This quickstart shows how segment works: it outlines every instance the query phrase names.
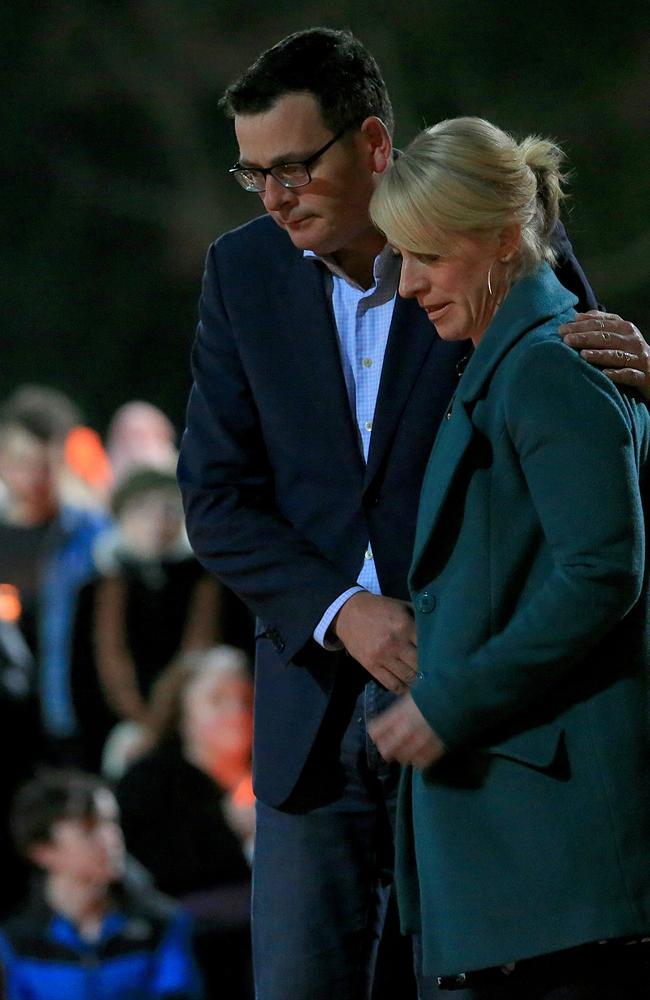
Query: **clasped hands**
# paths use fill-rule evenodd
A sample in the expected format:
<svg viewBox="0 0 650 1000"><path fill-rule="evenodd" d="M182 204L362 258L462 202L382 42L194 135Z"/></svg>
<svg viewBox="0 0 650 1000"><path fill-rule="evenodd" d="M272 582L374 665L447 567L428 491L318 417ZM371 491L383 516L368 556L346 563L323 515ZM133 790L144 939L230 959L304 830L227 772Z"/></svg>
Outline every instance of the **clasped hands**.
<svg viewBox="0 0 650 1000"><path fill-rule="evenodd" d="M383 686L401 696L392 706L368 725L368 732L384 759L423 768L431 766L446 753L444 745L425 719L408 691L409 685L416 678L417 666L416 633L412 610L406 602L372 594L363 591L353 595L342 607L333 623L336 634L348 652Z"/></svg>

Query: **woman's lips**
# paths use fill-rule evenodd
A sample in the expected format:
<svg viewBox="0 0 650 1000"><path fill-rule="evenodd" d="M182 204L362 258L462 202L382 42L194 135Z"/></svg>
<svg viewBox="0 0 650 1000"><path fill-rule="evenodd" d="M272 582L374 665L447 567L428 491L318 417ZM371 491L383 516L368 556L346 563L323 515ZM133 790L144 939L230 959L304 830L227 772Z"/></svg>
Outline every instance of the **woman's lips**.
<svg viewBox="0 0 650 1000"><path fill-rule="evenodd" d="M453 303L448 302L441 305L429 306L425 305L424 307L430 320L435 323L440 321L444 316Z"/></svg>

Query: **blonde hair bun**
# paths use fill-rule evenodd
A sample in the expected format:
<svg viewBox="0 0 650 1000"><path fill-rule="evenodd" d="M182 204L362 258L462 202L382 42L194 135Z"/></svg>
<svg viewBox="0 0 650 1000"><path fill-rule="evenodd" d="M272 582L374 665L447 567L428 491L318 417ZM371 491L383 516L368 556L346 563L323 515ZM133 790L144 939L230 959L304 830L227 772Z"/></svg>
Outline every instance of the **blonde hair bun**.
<svg viewBox="0 0 650 1000"><path fill-rule="evenodd" d="M390 241L415 253L443 253L453 248L455 233L496 233L513 223L521 227L521 244L513 265L513 278L535 271L541 261L556 262L551 237L557 222L564 178L560 168L565 154L551 141L531 135L519 143L508 133L484 119L473 117L462 117L443 121L421 132L382 177L371 202L371 216Z"/></svg>

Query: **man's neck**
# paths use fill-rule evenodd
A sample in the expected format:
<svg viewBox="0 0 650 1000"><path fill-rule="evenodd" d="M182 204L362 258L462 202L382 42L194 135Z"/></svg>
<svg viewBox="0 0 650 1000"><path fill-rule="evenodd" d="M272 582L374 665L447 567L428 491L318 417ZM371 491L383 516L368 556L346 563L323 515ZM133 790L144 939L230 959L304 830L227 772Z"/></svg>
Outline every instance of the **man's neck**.
<svg viewBox="0 0 650 1000"><path fill-rule="evenodd" d="M373 271L375 259L385 246L385 239L377 232L373 230L367 237L353 246L343 249L331 255L344 273L363 289L368 289L374 282L374 275Z"/></svg>
<svg viewBox="0 0 650 1000"><path fill-rule="evenodd" d="M103 920L110 908L109 887L77 882L64 876L51 875L46 879L45 890L46 900L53 911L69 919L77 928L81 936L87 940L94 940L99 936Z"/></svg>

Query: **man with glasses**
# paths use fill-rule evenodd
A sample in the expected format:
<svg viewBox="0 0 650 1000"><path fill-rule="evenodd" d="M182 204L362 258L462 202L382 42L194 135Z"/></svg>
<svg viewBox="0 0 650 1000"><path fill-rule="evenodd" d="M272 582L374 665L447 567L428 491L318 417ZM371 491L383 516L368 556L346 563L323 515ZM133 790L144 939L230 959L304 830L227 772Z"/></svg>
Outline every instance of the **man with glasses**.
<svg viewBox="0 0 650 1000"><path fill-rule="evenodd" d="M246 191L258 194L267 215L224 236L209 250L193 362L195 375L179 467L191 540L200 560L248 603L257 616L255 758L258 822L254 875L253 935L257 1000L362 1000L367 997L392 869L392 827L399 770L383 762L366 733L366 724L412 681L416 671L415 633L406 587L420 483L438 423L444 416L468 347L439 340L419 306L396 296L400 263L367 217L376 180L392 161L392 108L376 62L352 34L313 28L290 36L263 54L225 93L224 108L234 119L240 159L230 172ZM647 380L647 352L636 329L605 316L606 332L587 316L573 330L610 353L625 346L626 379ZM588 310L597 304L562 230L558 232L559 276Z"/></svg>

